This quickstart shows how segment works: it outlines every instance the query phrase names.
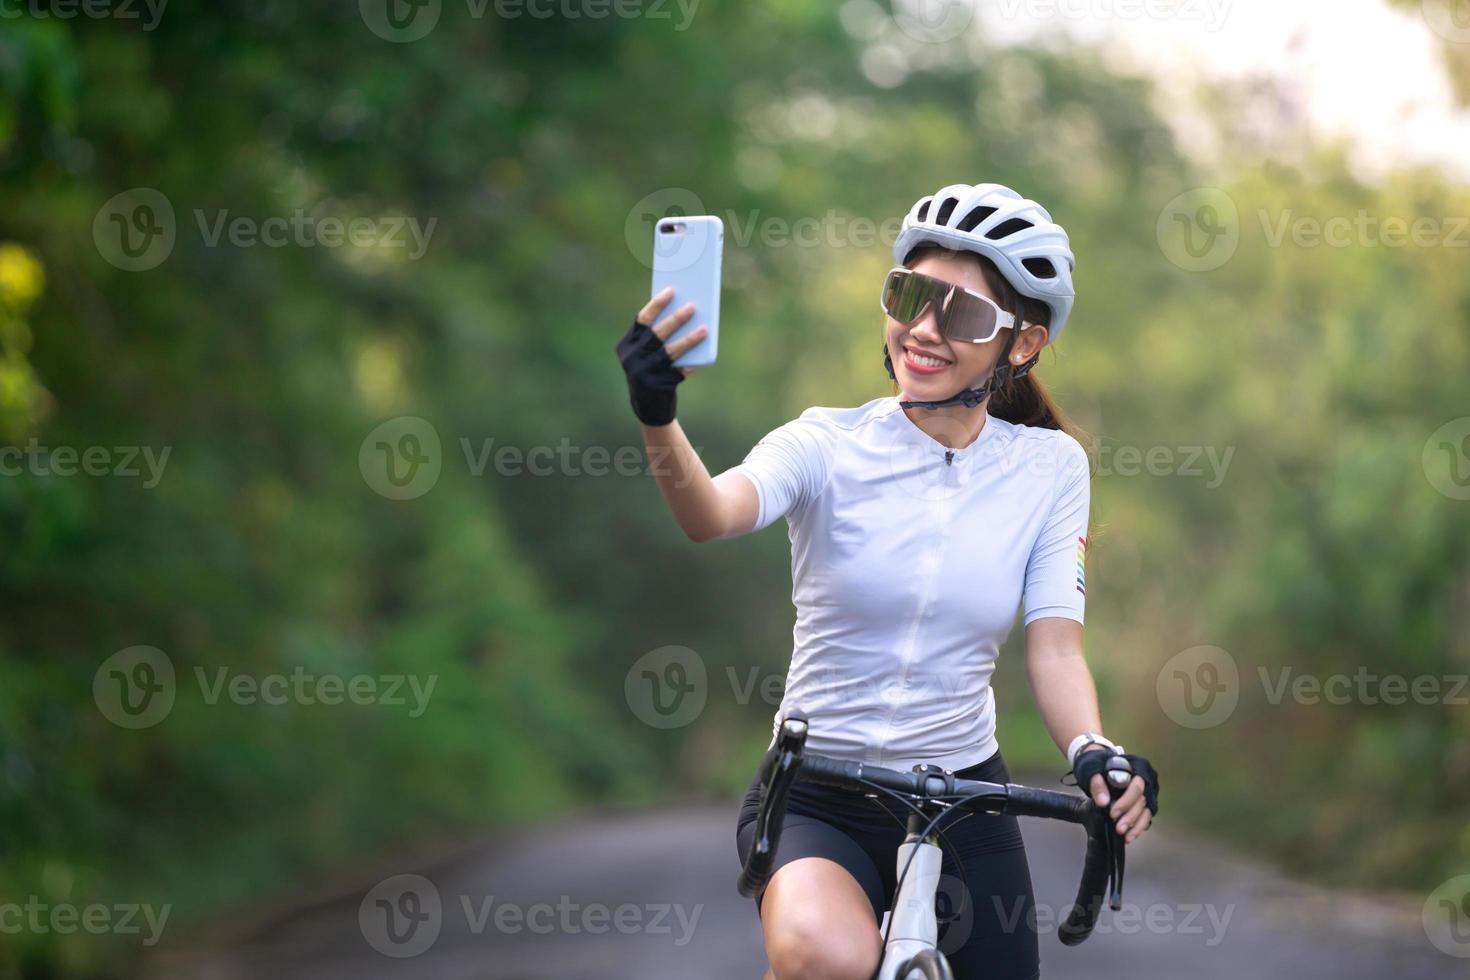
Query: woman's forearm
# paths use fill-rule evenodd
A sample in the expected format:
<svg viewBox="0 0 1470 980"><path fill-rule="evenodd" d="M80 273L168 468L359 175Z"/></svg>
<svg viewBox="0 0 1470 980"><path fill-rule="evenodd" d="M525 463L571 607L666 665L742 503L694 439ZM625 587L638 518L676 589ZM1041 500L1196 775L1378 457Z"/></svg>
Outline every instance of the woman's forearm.
<svg viewBox="0 0 1470 980"><path fill-rule="evenodd" d="M748 531L755 521L756 500L753 487L740 477L716 480L712 476L676 420L665 426L641 425L651 472L677 524L692 541L705 541Z"/></svg>
<svg viewBox="0 0 1470 980"><path fill-rule="evenodd" d="M1055 743L1064 754L1072 739L1085 732L1102 733L1096 688L1083 653L1080 624L1064 619L1041 619L1027 628L1027 673L1042 719Z"/></svg>

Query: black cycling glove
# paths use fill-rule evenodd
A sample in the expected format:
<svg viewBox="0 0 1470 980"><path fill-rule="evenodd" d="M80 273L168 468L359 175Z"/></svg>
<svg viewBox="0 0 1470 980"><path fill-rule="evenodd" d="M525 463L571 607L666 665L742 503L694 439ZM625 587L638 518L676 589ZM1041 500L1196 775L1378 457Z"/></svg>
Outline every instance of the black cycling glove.
<svg viewBox="0 0 1470 980"><path fill-rule="evenodd" d="M1089 793L1092 777L1105 771L1108 762L1116 754L1108 750L1099 748L1083 752L1078 755L1073 770L1078 786ZM1130 764L1133 774L1143 778L1145 803L1149 811L1156 816L1159 804L1159 778L1156 770L1146 758L1138 755L1119 753Z"/></svg>
<svg viewBox="0 0 1470 980"><path fill-rule="evenodd" d="M674 367L662 341L654 334L650 326L639 323L635 316L633 324L616 345L616 351L627 377L631 405L637 418L646 425L655 426L667 425L675 419L676 387L685 377L682 371Z"/></svg>

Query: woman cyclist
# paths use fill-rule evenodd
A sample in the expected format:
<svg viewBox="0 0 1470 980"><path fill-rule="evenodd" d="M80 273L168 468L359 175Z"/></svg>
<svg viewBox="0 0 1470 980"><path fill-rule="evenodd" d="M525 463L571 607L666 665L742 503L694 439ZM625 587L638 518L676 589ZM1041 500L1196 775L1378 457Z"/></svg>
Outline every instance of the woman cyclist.
<svg viewBox="0 0 1470 980"><path fill-rule="evenodd" d="M761 439L740 465L712 478L674 418L676 386L690 373L669 363L706 336L702 326L671 344L664 341L695 314L690 305L663 316L671 292L654 295L617 346L646 443L677 462L655 477L676 522L695 542L740 536L786 517L792 546L794 650L776 723L798 708L810 720L809 751L899 769L932 762L971 780L1010 781L996 741L990 674L1021 605L1028 677L1047 729L1098 806L1109 806L1101 769L1118 747L1103 737L1094 684L1083 655L1084 561L1088 533L1089 469L1085 452L1030 368L1062 331L1073 303L1073 258L1066 233L1038 203L994 183L948 186L919 200L904 219L882 289L885 368L901 393L852 408L811 408ZM896 888L896 851L905 834L902 806L798 783L792 790L776 870L759 904L770 969L767 980L865 980L875 973L882 954L879 924ZM966 936L939 938L956 977L1021 980L1039 976L1036 917L1025 849L1014 817L962 818L945 825L945 882L965 882L967 894L948 895L951 908L964 908ZM1147 830L1157 809L1157 775L1145 759L1132 755L1136 776L1109 810L1129 843ZM739 855L749 851L759 799L757 774L736 821Z"/></svg>

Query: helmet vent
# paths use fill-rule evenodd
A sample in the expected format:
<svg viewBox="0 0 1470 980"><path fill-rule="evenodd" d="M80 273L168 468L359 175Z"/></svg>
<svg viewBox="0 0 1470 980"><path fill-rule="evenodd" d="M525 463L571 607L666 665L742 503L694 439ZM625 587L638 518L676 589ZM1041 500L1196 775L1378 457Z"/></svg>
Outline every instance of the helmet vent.
<svg viewBox="0 0 1470 980"><path fill-rule="evenodd" d="M967 232L972 230L980 223L998 210L994 207L978 207L971 211L958 226L958 230Z"/></svg>
<svg viewBox="0 0 1470 980"><path fill-rule="evenodd" d="M923 223L926 219L932 202L932 198L924 200L917 213L917 220Z"/></svg>
<svg viewBox="0 0 1470 980"><path fill-rule="evenodd" d="M1046 279L1055 278L1057 274L1055 267L1049 259L1031 257L1023 259L1021 263L1025 269L1038 278Z"/></svg>
<svg viewBox="0 0 1470 980"><path fill-rule="evenodd" d="M986 234L987 239L996 240L1004 238L1012 234L1033 227L1032 223L1020 218L1012 218L1002 223Z"/></svg>
<svg viewBox="0 0 1470 980"><path fill-rule="evenodd" d="M958 202L956 198L950 197L945 199L935 219L936 224L945 225Z"/></svg>

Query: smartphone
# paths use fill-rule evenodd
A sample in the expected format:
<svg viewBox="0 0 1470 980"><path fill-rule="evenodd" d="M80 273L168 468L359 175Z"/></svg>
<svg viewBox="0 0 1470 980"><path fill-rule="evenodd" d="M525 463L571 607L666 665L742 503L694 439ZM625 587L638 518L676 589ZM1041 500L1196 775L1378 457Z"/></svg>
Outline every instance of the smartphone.
<svg viewBox="0 0 1470 980"><path fill-rule="evenodd" d="M712 365L717 358L717 351L723 235L723 221L717 216L672 216L659 219L654 228L652 295L672 285L675 293L665 309L666 316L689 302L695 303L694 313L690 320L667 339L668 343L694 330L702 324L708 327L707 337L672 362L677 367L702 367Z"/></svg>

